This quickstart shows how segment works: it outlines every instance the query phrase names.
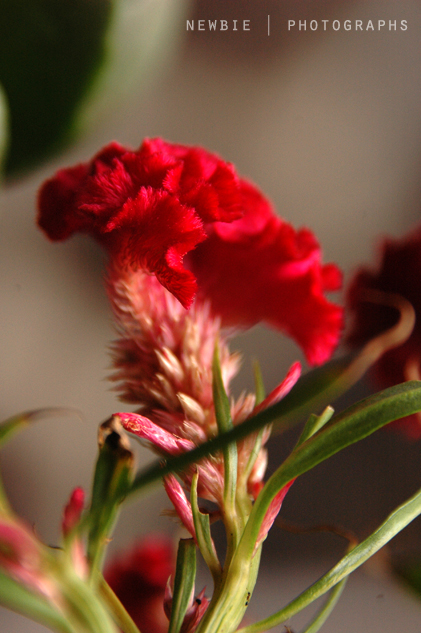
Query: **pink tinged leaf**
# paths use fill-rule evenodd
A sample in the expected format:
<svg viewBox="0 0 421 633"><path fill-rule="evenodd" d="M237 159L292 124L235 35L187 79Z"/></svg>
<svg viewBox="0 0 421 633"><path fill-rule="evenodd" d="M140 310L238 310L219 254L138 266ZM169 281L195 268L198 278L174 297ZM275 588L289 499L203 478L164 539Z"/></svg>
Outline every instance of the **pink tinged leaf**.
<svg viewBox="0 0 421 633"><path fill-rule="evenodd" d="M164 478L164 486L168 496L172 503L181 521L188 531L196 541L196 536L191 505L187 498L182 486L174 475L171 474Z"/></svg>
<svg viewBox="0 0 421 633"><path fill-rule="evenodd" d="M188 610L186 614L181 628L179 633L193 633L196 629L203 616L207 609L210 601L206 598L205 593L206 588L204 588L193 601L192 606Z"/></svg>
<svg viewBox="0 0 421 633"><path fill-rule="evenodd" d="M258 495L264 486L263 479L266 471L268 460L267 450L262 448L259 452L247 482L247 488L250 495L255 499L256 499Z"/></svg>
<svg viewBox="0 0 421 633"><path fill-rule="evenodd" d="M167 617L170 621L173 596L172 585L172 580L171 575L168 579L165 589L163 606L165 614Z"/></svg>
<svg viewBox="0 0 421 633"><path fill-rule="evenodd" d="M0 524L0 567L13 578L30 588L53 600L57 597L54 582L50 580L44 569L44 561L42 555L42 547L25 525L17 523L10 523L1 521Z"/></svg>
<svg viewBox="0 0 421 633"><path fill-rule="evenodd" d="M285 378L260 404L256 406L253 412L253 415L275 404L286 396L292 388L295 385L301 374L301 364L296 361L290 368Z"/></svg>
<svg viewBox="0 0 421 633"><path fill-rule="evenodd" d="M133 413L118 413L114 415L118 418L125 430L130 432L142 439L151 442L156 448L165 453L172 455L177 455L183 452L188 451L194 448L194 443L189 440L178 437L160 427L149 419L139 414Z"/></svg>
<svg viewBox="0 0 421 633"><path fill-rule="evenodd" d="M271 502L261 525L254 551L255 552L260 544L266 537L276 518L281 508L284 499L287 493L295 480L294 478L280 490L274 497Z"/></svg>
<svg viewBox="0 0 421 633"><path fill-rule="evenodd" d="M198 485L198 496L202 498L215 502L220 506L223 502L224 478L220 469L223 465L219 463L219 469L217 464L211 459L204 459L197 469L199 474Z"/></svg>
<svg viewBox="0 0 421 633"><path fill-rule="evenodd" d="M62 532L63 536L67 536L79 522L83 509L85 496L84 489L78 487L73 490L69 501L64 510L62 522Z"/></svg>

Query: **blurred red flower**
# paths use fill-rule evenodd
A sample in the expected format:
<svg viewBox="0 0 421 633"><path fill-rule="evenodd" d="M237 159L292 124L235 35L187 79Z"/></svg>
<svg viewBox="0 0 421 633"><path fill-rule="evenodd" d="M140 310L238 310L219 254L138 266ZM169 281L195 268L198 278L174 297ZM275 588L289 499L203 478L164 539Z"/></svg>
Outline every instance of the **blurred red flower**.
<svg viewBox="0 0 421 633"><path fill-rule="evenodd" d="M173 544L170 539L163 536L154 535L146 537L140 541L128 552L115 558L106 568L104 575L105 579L118 597L142 633L166 633L168 629L168 619L164 610L164 599L168 578L175 572L175 553Z"/></svg>
<svg viewBox="0 0 421 633"><path fill-rule="evenodd" d="M113 268L142 269L152 274L188 309L196 293L199 299L210 299L213 313L221 316L223 325L250 326L262 321L280 329L299 343L311 364L323 363L330 356L337 343L342 328L342 309L327 300L323 293L340 289L341 275L336 265L322 265L320 247L314 235L307 229L296 230L277 216L269 203L254 185L238 177L233 166L201 148L170 144L160 139L144 140L138 151L127 150L116 143L109 144L88 163L60 171L43 185L39 194L39 224L52 240L62 240L77 232L89 233L101 242L109 252Z"/></svg>
<svg viewBox="0 0 421 633"><path fill-rule="evenodd" d="M379 261L375 271L364 267L358 270L349 287L347 294L347 305L353 316L353 321L347 340L350 346L359 347L382 332L390 328L396 323L398 316L397 310L390 306L364 301L364 294L372 290L398 294L411 303L416 312L416 324L410 337L401 345L384 353L372 368L371 374L378 388L385 388L412 379L421 379L421 261L421 226L400 239L385 238L381 244L379 250ZM415 414L389 424L389 427L403 431L407 436L416 439L421 437L421 414Z"/></svg>

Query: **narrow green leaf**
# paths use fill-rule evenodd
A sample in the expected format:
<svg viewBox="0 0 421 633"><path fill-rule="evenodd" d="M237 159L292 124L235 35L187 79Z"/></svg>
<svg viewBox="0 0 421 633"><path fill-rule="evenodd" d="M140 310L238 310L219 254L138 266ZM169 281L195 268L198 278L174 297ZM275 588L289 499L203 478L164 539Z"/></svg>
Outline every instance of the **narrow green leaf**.
<svg viewBox="0 0 421 633"><path fill-rule="evenodd" d="M264 400L266 393L262 374L260 365L257 359L253 362L254 375L255 387L256 401L256 405L260 404Z"/></svg>
<svg viewBox="0 0 421 633"><path fill-rule="evenodd" d="M293 388L282 400L251 417L241 424L235 426L230 430L215 437L191 451L170 459L163 466L162 461L154 464L136 475L130 491L131 494L160 479L170 472L181 472L189 465L210 454L214 454L225 447L229 443L237 441L275 421L277 422L277 428L285 429L309 415L317 408L322 405L327 406L332 398L343 393L348 382L344 377L355 359L354 354L341 359L332 361L310 372L301 378Z"/></svg>
<svg viewBox="0 0 421 633"><path fill-rule="evenodd" d="M346 447L366 437L389 422L411 414L421 410L421 381L412 381L389 388L354 405L328 422L321 431L296 448L266 483L255 503L243 536L242 542L239 547L239 556L247 556L251 555L263 520L270 504L275 495L289 482Z"/></svg>
<svg viewBox="0 0 421 633"><path fill-rule="evenodd" d="M188 608L191 602L194 590L196 571L196 545L193 539L181 539L178 548L171 614L168 633L179 633L181 627Z"/></svg>
<svg viewBox="0 0 421 633"><path fill-rule="evenodd" d="M41 596L31 592L5 574L0 571L0 604L7 608L23 615L60 633L76 633L74 629L62 614L58 612Z"/></svg>
<svg viewBox="0 0 421 633"><path fill-rule="evenodd" d="M218 429L220 434L228 432L233 428L229 399L224 386L220 364L218 344L215 347L213 361L213 398ZM224 460L224 505L223 509L224 515L228 520L235 519L235 508L237 477L237 462L238 460L237 447L235 443L231 443L224 446L223 450Z"/></svg>
<svg viewBox="0 0 421 633"><path fill-rule="evenodd" d="M107 609L112 616L115 622L119 627L123 633L141 633L131 617L127 612L125 608L119 599L103 577L101 577L100 584L100 591Z"/></svg>
<svg viewBox="0 0 421 633"><path fill-rule="evenodd" d="M62 408L44 408L42 409L32 410L18 414L9 418L0 424L0 446L6 442L18 432L25 429L30 423L52 417L67 415L77 415L79 418L81 414L77 410Z"/></svg>
<svg viewBox="0 0 421 633"><path fill-rule="evenodd" d="M348 553L327 573L282 609L276 613L254 624L240 629L237 633L259 633L278 625L303 609L335 586L364 563L410 523L421 514L421 489L416 494L390 514L384 523L366 539Z"/></svg>
<svg viewBox="0 0 421 633"><path fill-rule="evenodd" d="M314 414L310 415L309 419L305 425L297 443L297 447L306 441L320 430L332 417L334 413L334 409L329 406L323 412L320 416Z"/></svg>
<svg viewBox="0 0 421 633"><path fill-rule="evenodd" d="M346 356L332 361L304 375L287 395L279 402L258 413L241 424L199 446L195 449L171 459L164 465L156 463L144 471L137 474L130 491L131 494L156 481L170 472L182 471L190 464L199 460L203 457L221 450L230 442L236 442L251 433L275 421L278 429L284 429L308 416L316 410L326 406L335 398L342 394L362 376L368 365L363 352Z"/></svg>
<svg viewBox="0 0 421 633"><path fill-rule="evenodd" d="M326 621L336 605L344 589L348 579L348 576L333 587L327 600L307 627L301 633L317 633Z"/></svg>
<svg viewBox="0 0 421 633"><path fill-rule="evenodd" d="M196 536L199 549L207 565L211 572L215 585L221 574L221 566L219 561L217 555L211 535L209 514L203 514L200 510L198 506L197 486L198 480L198 473L195 474L192 480L191 493L191 503Z"/></svg>
<svg viewBox="0 0 421 633"><path fill-rule="evenodd" d="M92 633L118 633L117 628L107 611L104 604L98 595L97 591L89 585L86 581L81 579L71 568L61 566L57 571L56 577L59 581L59 587L66 615L72 624L73 630L77 633L81 631Z"/></svg>
<svg viewBox="0 0 421 633"><path fill-rule="evenodd" d="M91 504L87 519L89 527L88 548L88 558L93 569L99 569L104 548L108 539L116 518L118 510L130 487L132 478L133 456L128 443L120 424L112 418L101 425L100 430L100 449L94 476Z"/></svg>

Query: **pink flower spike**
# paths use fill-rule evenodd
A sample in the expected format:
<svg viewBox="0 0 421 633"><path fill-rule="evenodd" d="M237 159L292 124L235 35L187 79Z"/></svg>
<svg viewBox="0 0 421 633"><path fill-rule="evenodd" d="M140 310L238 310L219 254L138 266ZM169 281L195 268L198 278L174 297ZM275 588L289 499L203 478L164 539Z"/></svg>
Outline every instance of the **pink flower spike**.
<svg viewBox="0 0 421 633"><path fill-rule="evenodd" d="M295 362L290 368L285 378L261 403L254 408L253 415L275 404L286 396L298 380L301 374L301 365L299 362Z"/></svg>
<svg viewBox="0 0 421 633"><path fill-rule="evenodd" d="M73 491L68 503L64 509L62 523L62 534L66 537L79 522L83 509L85 497L84 490L80 487L76 487Z"/></svg>
<svg viewBox="0 0 421 633"><path fill-rule="evenodd" d="M191 450L195 446L193 442L189 440L177 437L160 427L149 419L139 414L133 413L118 413L114 415L118 418L125 430L134 434L142 439L150 442L161 451L173 455L177 455L183 452Z"/></svg>
<svg viewBox="0 0 421 633"><path fill-rule="evenodd" d="M171 474L164 478L164 486L168 496L176 511L178 516L188 531L196 541L196 536L191 505L187 498L182 486L174 475Z"/></svg>
<svg viewBox="0 0 421 633"><path fill-rule="evenodd" d="M284 499L287 493L295 480L295 478L289 482L275 495L270 504L260 528L259 534L256 543L254 551L255 552L260 544L266 537L276 518L281 508Z"/></svg>

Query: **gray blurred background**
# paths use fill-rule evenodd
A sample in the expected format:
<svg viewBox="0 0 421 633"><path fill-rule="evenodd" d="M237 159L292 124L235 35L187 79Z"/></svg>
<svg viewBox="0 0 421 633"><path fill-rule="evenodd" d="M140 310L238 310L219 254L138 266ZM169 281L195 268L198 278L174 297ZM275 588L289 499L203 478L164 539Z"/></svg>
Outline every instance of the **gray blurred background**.
<svg viewBox="0 0 421 633"><path fill-rule="evenodd" d="M39 184L57 169L87 159L111 138L136 148L144 137L161 136L171 141L204 146L236 164L239 173L255 181L273 201L280 215L297 227L305 225L312 228L323 246L324 260L339 263L347 281L358 263L373 261L374 248L382 235L400 235L419 222L421 203L420 167L421 163L421 6L418 0L312 1L242 0L197 0L185 8L188 19L250 19L251 32L186 32L184 19L175 23L174 42L165 61L117 108L98 117L89 133L75 147L27 177L8 184L1 193L0 411L2 420L20 411L43 407L64 407L70 411L37 423L14 440L2 452L2 471L13 505L48 543L57 543L61 510L74 486L89 488L96 451L96 425L112 413L129 407L119 404L106 379L110 367L107 346L114 336L110 313L102 286L103 256L88 238L77 237L64 244L50 244L34 225L34 202ZM381 432L322 465L294 485L284 504L284 518L306 524L330 521L350 527L362 537L421 485L420 446L389 432ZM274 387L300 352L291 342L261 327L235 340L233 347L244 352L244 369L235 389L252 388L251 357L259 356L268 390ZM113 548L151 529L174 531L174 524L158 515L168 504L160 490L124 511ZM304 553L324 560L330 547L335 555L343 546L331 536L295 537L275 529L269 541L273 557L293 565ZM407 20L407 31L322 30L321 19L376 21ZM396 551L420 551L421 525L419 519L397 540ZM272 469L293 444L294 434L274 438L270 445ZM287 19L319 20L318 31L286 30ZM419 612L404 630L419 631ZM5 616L4 630L23 630ZM355 388L353 399L367 392L366 385ZM138 455L142 464L151 458L143 448ZM267 36L267 14L271 15L271 35ZM396 614L396 627L403 620Z"/></svg>

